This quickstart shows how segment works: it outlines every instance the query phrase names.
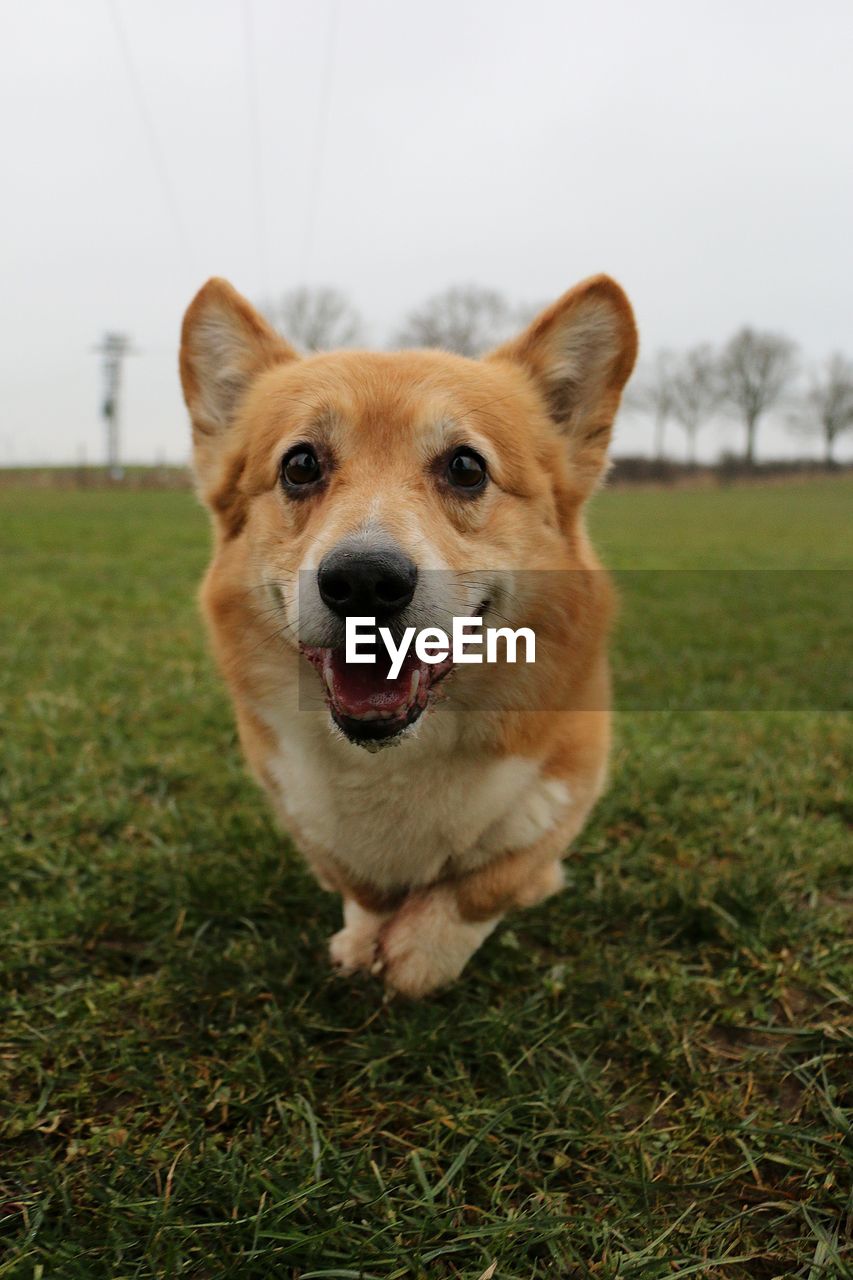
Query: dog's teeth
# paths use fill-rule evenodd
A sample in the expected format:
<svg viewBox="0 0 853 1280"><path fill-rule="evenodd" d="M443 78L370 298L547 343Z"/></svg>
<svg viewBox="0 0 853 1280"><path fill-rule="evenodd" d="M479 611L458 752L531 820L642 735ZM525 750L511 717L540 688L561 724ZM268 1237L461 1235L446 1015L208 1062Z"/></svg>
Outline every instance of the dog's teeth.
<svg viewBox="0 0 853 1280"><path fill-rule="evenodd" d="M377 709L371 709L354 718L356 718L361 721L373 721L379 719L381 714Z"/></svg>
<svg viewBox="0 0 853 1280"><path fill-rule="evenodd" d="M324 669L323 676L325 682L330 693L334 693L334 682L331 667L329 666Z"/></svg>
<svg viewBox="0 0 853 1280"><path fill-rule="evenodd" d="M409 698L409 702L414 701L417 694L420 678L420 669L415 669L412 673L410 685Z"/></svg>

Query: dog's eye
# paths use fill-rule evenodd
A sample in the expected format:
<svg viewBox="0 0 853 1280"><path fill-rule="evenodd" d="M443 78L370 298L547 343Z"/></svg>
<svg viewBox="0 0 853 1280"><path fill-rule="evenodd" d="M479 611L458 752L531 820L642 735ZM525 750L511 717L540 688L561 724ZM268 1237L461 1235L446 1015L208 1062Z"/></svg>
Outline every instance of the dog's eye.
<svg viewBox="0 0 853 1280"><path fill-rule="evenodd" d="M485 484L487 477L487 470L485 460L471 448L461 447L456 449L449 459L447 467L447 478L453 486L461 489L474 490L482 488Z"/></svg>
<svg viewBox="0 0 853 1280"><path fill-rule="evenodd" d="M286 487L297 487L315 484L322 477L322 469L318 458L313 448L303 444L296 446L288 452L282 460L281 469L282 480Z"/></svg>

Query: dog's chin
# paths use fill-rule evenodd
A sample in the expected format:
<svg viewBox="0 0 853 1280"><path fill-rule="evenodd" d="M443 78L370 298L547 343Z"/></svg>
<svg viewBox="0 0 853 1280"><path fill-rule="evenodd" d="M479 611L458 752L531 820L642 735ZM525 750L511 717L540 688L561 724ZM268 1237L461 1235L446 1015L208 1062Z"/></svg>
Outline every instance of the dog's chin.
<svg viewBox="0 0 853 1280"><path fill-rule="evenodd" d="M427 710L427 706L416 705L410 708L405 716L391 720L366 721L343 715L330 705L329 711L332 723L350 743L374 753L386 747L397 744L406 738L412 736Z"/></svg>

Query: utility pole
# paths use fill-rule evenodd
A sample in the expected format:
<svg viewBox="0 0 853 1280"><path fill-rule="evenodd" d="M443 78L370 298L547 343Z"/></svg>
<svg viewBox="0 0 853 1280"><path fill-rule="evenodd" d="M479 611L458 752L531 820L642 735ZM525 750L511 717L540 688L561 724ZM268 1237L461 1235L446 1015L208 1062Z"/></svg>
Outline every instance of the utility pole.
<svg viewBox="0 0 853 1280"><path fill-rule="evenodd" d="M102 356L105 389L101 412L106 424L107 463L110 479L122 480L123 470L120 461L119 411L122 363L125 356L133 354L130 338L125 334L111 331L106 333L100 345L93 349Z"/></svg>

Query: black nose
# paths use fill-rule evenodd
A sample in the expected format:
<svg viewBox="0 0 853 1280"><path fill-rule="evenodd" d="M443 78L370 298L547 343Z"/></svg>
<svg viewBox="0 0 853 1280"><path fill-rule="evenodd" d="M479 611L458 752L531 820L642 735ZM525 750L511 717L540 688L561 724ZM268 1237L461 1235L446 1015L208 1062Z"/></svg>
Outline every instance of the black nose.
<svg viewBox="0 0 853 1280"><path fill-rule="evenodd" d="M396 546L371 549L343 545L325 555L318 569L318 586L321 597L328 607L341 617L364 616L387 619L407 606L413 597L417 580L417 566Z"/></svg>

